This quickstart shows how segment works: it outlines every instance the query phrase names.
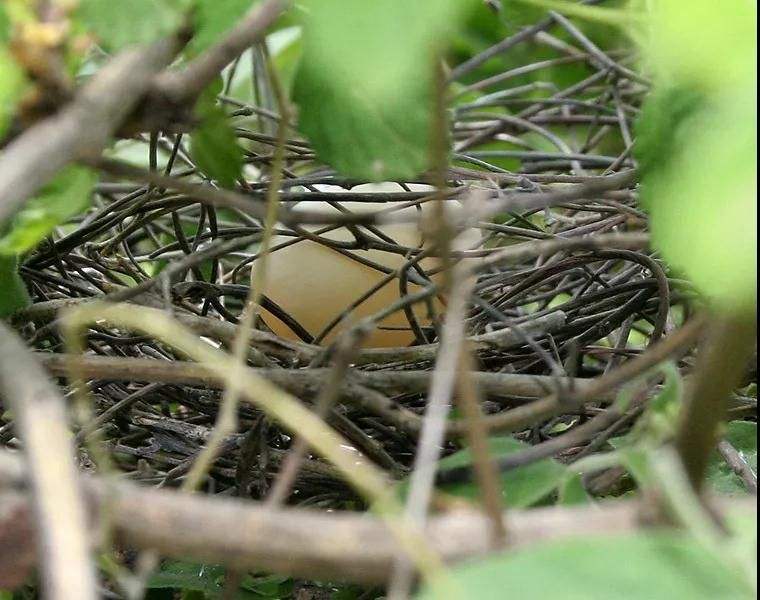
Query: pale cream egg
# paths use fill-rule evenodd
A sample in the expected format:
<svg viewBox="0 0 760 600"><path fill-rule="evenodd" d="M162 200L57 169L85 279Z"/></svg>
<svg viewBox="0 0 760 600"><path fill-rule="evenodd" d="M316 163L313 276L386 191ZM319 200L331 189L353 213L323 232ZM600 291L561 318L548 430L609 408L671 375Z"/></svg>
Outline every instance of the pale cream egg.
<svg viewBox="0 0 760 600"><path fill-rule="evenodd" d="M316 241L301 240L294 244L274 252L269 256L266 295L294 319L313 336L317 336L349 307L386 277L383 273ZM394 277L350 312L322 341L328 342L358 320L376 313L400 298L399 279ZM363 343L369 347L392 347L408 345L415 339L403 310L399 311L380 322ZM418 222L386 223L377 228L402 247L426 247ZM368 260L395 271L408 260L402 255L374 249L347 251L355 257ZM354 213L379 212L399 204L366 202L344 202L340 205ZM287 339L299 339L292 329L272 314L264 310L262 315L266 323L276 334ZM433 202L421 204L421 211L415 207L406 207L392 213L418 220L428 218L433 209ZM480 242L480 232L469 228L456 238L456 249L471 249ZM363 184L352 189L358 192L401 191L400 185L392 184ZM294 208L337 214L337 209L324 202L303 202ZM328 240L353 241L355 237L345 226L320 236ZM414 306L415 315L422 326L430 325L428 311L423 303ZM419 261L422 268L428 270L437 265L435 257ZM448 199L445 203L447 210L461 210L461 203ZM275 236L272 248L293 239L287 236ZM416 185L411 188L416 191L433 191L429 186ZM409 282L408 293L418 291L420 287ZM309 226L304 228L313 233L321 227ZM376 235L362 227L369 237L377 239ZM437 311L443 308L437 300Z"/></svg>

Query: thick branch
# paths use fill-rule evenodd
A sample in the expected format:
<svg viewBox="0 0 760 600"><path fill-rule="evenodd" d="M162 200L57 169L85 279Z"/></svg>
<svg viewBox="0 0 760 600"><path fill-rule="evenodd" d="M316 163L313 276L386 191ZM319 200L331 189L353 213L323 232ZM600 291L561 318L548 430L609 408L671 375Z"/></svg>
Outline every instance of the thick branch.
<svg viewBox="0 0 760 600"><path fill-rule="evenodd" d="M377 583L387 580L393 560L404 552L382 520L364 513L326 513L313 510L290 508L276 509L237 499L181 494L171 490L145 489L126 482L108 485L102 480L87 477L85 485L95 509L106 500L117 536L131 547L153 549L165 556L223 565L243 570L263 570L298 577ZM617 502L586 508L553 507L511 512L507 515L511 547L516 549L535 543L594 533L615 534L635 530L639 525L639 504L635 502ZM431 518L426 529L426 539L449 563L488 554L491 523L481 512L463 510ZM0 476L7 482L22 485L25 471L18 457L0 452ZM721 506L747 514L756 513L755 499L726 502ZM17 510L13 515L17 522L31 516ZM9 497L17 503L18 496L12 492ZM23 538L18 545L29 542Z"/></svg>
<svg viewBox="0 0 760 600"><path fill-rule="evenodd" d="M59 392L13 331L0 321L0 392L7 406L15 413L17 432L23 443L28 465L27 473L33 492L33 508L38 546L43 549L42 572L46 598L61 600L67 598L96 599L95 574L89 552L89 541L83 500L77 483L78 475L74 463L74 450L67 427L68 420L64 402Z"/></svg>
<svg viewBox="0 0 760 600"><path fill-rule="evenodd" d="M152 383L181 384L220 389L226 382L205 365L183 361L166 361L138 358L101 356L89 356L73 357L63 354L35 353L36 357L52 375L64 377L70 361L75 361L83 376L90 379ZM495 398L504 397L540 398L559 386L565 389L572 389L575 395L604 402L611 402L615 396L615 386L599 388L593 379L575 378L556 378L548 376L482 372L472 372L474 381L485 396ZM350 384L354 383L392 395L425 393L429 386L432 371L370 371L350 373L342 392L350 396L354 391ZM313 397L324 383L329 369L318 368L314 369L252 369L255 373L296 395L303 397Z"/></svg>

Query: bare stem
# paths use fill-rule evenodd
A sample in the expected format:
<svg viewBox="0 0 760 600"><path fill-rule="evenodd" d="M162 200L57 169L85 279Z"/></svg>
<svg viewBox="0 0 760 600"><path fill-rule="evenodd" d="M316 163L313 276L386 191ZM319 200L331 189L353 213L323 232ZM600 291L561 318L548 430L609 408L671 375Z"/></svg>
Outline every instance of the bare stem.
<svg viewBox="0 0 760 600"><path fill-rule="evenodd" d="M717 445L720 425L726 418L729 394L739 383L746 370L756 344L756 317L754 313L740 314L715 315L702 349L698 357L692 388L685 406L676 442L676 446L687 473L690 482L696 490L701 490L705 473L710 455Z"/></svg>

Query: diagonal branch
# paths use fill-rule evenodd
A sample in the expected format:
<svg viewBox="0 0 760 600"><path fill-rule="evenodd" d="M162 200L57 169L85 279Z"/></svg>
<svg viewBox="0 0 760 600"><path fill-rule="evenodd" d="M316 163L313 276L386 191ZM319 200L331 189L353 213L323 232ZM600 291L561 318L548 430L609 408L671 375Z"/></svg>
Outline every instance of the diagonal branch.
<svg viewBox="0 0 760 600"><path fill-rule="evenodd" d="M179 36L158 41L146 48L127 51L117 56L90 80L72 102L58 113L34 125L8 145L0 155L0 223L9 216L31 196L54 177L60 169L75 161L99 156L123 121L133 110L160 70L167 66L181 46Z"/></svg>

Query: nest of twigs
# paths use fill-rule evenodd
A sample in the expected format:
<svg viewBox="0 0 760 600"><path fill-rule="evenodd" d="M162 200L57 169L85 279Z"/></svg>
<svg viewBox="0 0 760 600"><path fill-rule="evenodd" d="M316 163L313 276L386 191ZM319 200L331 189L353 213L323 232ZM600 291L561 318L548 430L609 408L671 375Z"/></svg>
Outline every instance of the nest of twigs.
<svg viewBox="0 0 760 600"><path fill-rule="evenodd" d="M565 436L603 412L615 389L601 390L591 402L571 402L564 411L537 412L531 419L509 417L548 395L576 394L584 379L603 375L655 342L670 326L671 306L688 310L689 289L672 281L646 246L646 216L636 205L636 189L626 178L602 191L594 187L600 176L633 169L631 127L646 88L601 63L597 72L567 92L540 102L519 94L457 107L452 125L453 161L446 174L447 196L462 198L474 187L505 203L497 219L470 224L481 229L481 245L470 254L488 257L512 248L514 254L480 268L464 315L484 411L493 433L510 433L534 445ZM256 262L263 221L237 209L218 209L179 192L116 179L97 184L93 207L27 257L20 270L35 303L17 319L29 345L40 351L52 371L61 376L64 368L52 355L65 351L54 315L62 305L115 295L125 300L170 310L212 342L229 346L247 293L248 271ZM88 383L95 400L94 422L78 434L80 443L97 430L120 471L146 484L178 486L213 429L222 391L187 370L168 375L181 356L154 339L104 325L90 328L87 335ZM327 422L383 469L401 479L412 466L441 332L439 314L417 342L402 348L358 351L344 368L343 384L325 408ZM295 441L293 435L250 405L241 405L238 431L226 438L204 484L209 491L265 499ZM266 333L266 322L259 321L251 355L252 365L309 404L323 389L327 369L339 362L338 343L317 345L307 340L281 342ZM282 201L307 203L315 193L323 203L357 200L351 189L362 182L347 181L319 163L304 139L287 139ZM261 201L268 184L275 140L254 107L233 104L230 112L241 140L247 140L247 178L237 190ZM334 468L316 456L306 455L291 486L289 503L334 508L356 506L357 497ZM198 177L180 134L138 137L128 143L143 149L151 165L168 156L166 172L171 177ZM631 425L635 413L561 448L560 458L568 461L600 445L599 440ZM387 207L428 201L436 192L415 192L399 181L396 192L382 193ZM118 358L146 358L161 364L160 372L119 372ZM556 194L558 189L570 196L530 208L508 199ZM445 451L461 447L462 430L451 426ZM524 107L508 119L496 110L500 104ZM505 158L519 162L519 170L508 171L494 164ZM278 225L278 232L302 240L299 228ZM536 150L536 137L551 141L556 151ZM385 239L385 251L403 254L405 249ZM6 444L13 438L11 422L0 431ZM499 143L511 148L516 144L525 150L500 150ZM603 150L616 148L621 152L607 156ZM325 192L324 184L344 189Z"/></svg>

